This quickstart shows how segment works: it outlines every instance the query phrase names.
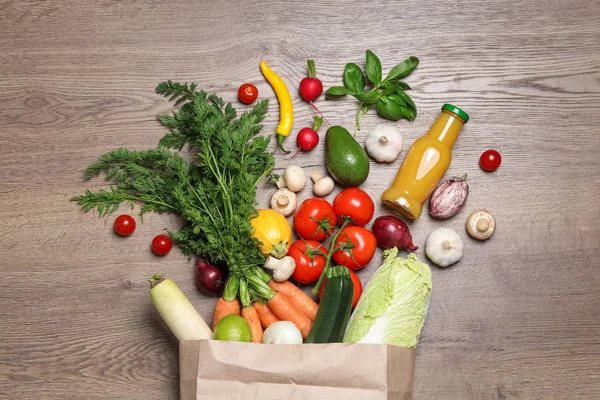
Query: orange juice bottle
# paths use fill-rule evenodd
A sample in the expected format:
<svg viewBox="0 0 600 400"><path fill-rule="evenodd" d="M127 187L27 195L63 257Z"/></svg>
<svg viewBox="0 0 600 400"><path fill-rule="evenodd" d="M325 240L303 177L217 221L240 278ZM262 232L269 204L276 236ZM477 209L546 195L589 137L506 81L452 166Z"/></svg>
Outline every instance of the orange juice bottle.
<svg viewBox="0 0 600 400"><path fill-rule="evenodd" d="M450 104L444 104L440 115L426 135L416 140L409 150L391 186L382 194L382 201L389 207L411 219L417 219L421 214L422 206L447 170L451 162L452 156L452 148L463 126L469 119L468 114L459 108Z"/></svg>

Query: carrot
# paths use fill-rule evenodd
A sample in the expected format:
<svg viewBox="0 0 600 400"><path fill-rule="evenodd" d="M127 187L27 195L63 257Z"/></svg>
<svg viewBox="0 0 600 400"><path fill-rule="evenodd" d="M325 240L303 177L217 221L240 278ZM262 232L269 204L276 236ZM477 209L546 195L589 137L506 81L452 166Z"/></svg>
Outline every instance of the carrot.
<svg viewBox="0 0 600 400"><path fill-rule="evenodd" d="M247 321L250 327L252 334L252 343L262 343L263 330L259 316L256 311L254 307L251 305L242 308L241 313L242 317Z"/></svg>
<svg viewBox="0 0 600 400"><path fill-rule="evenodd" d="M267 305L256 301L253 305L257 313L263 328L265 329L275 322L280 321L280 319L271 311Z"/></svg>
<svg viewBox="0 0 600 400"><path fill-rule="evenodd" d="M318 308L318 304L298 287L288 281L278 282L272 280L267 284L274 290L280 292L286 296L294 307L304 314L312 321L315 319Z"/></svg>
<svg viewBox="0 0 600 400"><path fill-rule="evenodd" d="M293 306L286 296L278 292L277 291L273 297L267 303L272 312L283 321L289 321L295 324L300 331L304 340L307 336L312 326L312 321L305 315L294 307Z"/></svg>
<svg viewBox="0 0 600 400"><path fill-rule="evenodd" d="M219 321L226 316L231 314L235 314L240 315L240 305L238 300L236 298L232 301L228 301L221 297L220 297L215 306L213 316L213 320L212 329L214 330Z"/></svg>

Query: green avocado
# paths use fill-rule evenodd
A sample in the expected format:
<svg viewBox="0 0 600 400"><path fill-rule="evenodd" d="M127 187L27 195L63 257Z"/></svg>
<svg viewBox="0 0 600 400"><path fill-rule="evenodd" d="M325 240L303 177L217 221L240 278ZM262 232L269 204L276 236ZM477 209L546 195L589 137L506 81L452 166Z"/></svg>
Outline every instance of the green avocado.
<svg viewBox="0 0 600 400"><path fill-rule="evenodd" d="M350 187L355 187L360 185L367 179L369 172L369 160L366 152L363 148L346 129L340 126L332 126L327 130L325 140L325 149L326 165L329 172L333 179L342 185Z"/></svg>

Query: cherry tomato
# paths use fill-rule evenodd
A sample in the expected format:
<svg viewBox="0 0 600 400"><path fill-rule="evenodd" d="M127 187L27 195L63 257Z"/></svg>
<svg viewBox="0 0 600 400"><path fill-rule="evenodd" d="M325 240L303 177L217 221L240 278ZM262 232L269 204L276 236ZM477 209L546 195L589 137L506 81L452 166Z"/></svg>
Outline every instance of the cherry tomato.
<svg viewBox="0 0 600 400"><path fill-rule="evenodd" d="M328 253L327 249L319 242L314 240L297 240L291 245L287 255L295 260L296 266L292 276L296 281L302 284L309 284L317 281L319 278L324 268L326 260L326 257L320 254L319 251L323 252L326 256Z"/></svg>
<svg viewBox="0 0 600 400"><path fill-rule="evenodd" d="M155 236L152 242L152 249L155 254L160 255L165 255L169 253L172 247L172 240L167 235L162 234Z"/></svg>
<svg viewBox="0 0 600 400"><path fill-rule="evenodd" d="M241 102L245 104L251 104L257 99L258 95L258 91L257 87L249 83L245 83L239 87L238 92L238 96Z"/></svg>
<svg viewBox="0 0 600 400"><path fill-rule="evenodd" d="M346 266L352 270L357 270L364 267L370 262L374 255L377 245L376 237L371 231L363 227L353 226L348 226L341 231L336 241L336 247L347 242L355 246L350 249L337 250L332 256L337 264Z"/></svg>
<svg viewBox="0 0 600 400"><path fill-rule="evenodd" d="M501 157L500 153L495 150L490 149L481 154L480 161L480 165L483 170L490 172L495 171L499 167L501 163Z"/></svg>
<svg viewBox="0 0 600 400"><path fill-rule="evenodd" d="M352 308L354 308L358 302L363 290L362 283L359 277L353 271L349 269L350 276L352 280L354 289L354 294L352 304ZM322 284L319 291L318 295L319 301L321 301L323 289L327 280L325 279Z"/></svg>
<svg viewBox="0 0 600 400"><path fill-rule="evenodd" d="M304 201L298 208L293 218L294 227L299 236L304 239L310 239L318 241L322 241L329 237L337 223L337 219L332 206L327 200L319 198L311 198Z"/></svg>
<svg viewBox="0 0 600 400"><path fill-rule="evenodd" d="M134 218L126 214L122 214L116 218L114 224L114 228L117 233L122 236L128 236L132 234L135 230L136 226L136 222Z"/></svg>
<svg viewBox="0 0 600 400"><path fill-rule="evenodd" d="M358 188L348 188L339 193L335 198L333 204L333 208L338 220L341 220L344 215L351 218L354 225L361 226L365 226L372 218L374 214L374 203L370 196L364 191Z"/></svg>

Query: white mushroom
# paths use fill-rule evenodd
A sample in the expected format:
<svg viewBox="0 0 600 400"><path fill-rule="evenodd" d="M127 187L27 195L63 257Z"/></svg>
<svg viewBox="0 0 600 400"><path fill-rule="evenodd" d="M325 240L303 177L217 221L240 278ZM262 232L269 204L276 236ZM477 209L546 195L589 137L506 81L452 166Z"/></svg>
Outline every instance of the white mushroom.
<svg viewBox="0 0 600 400"><path fill-rule="evenodd" d="M280 189L282 188L286 188L286 183L284 179L283 175L281 175L276 182L276 186Z"/></svg>
<svg viewBox="0 0 600 400"><path fill-rule="evenodd" d="M278 282L283 282L289 279L292 275L294 271L296 266L295 261L292 257L286 256L280 259L270 256L266 259L265 268L273 271L273 279Z"/></svg>
<svg viewBox="0 0 600 400"><path fill-rule="evenodd" d="M278 211L286 217L292 214L295 210L297 206L297 197L295 193L290 190L286 188L282 188L273 193L270 199L270 207L275 210Z"/></svg>
<svg viewBox="0 0 600 400"><path fill-rule="evenodd" d="M300 166L296 165L291 165L285 169L283 176L287 187L294 192L298 192L302 190L305 186L306 182L306 177L304 172Z"/></svg>
<svg viewBox="0 0 600 400"><path fill-rule="evenodd" d="M316 171L312 173L311 178L314 183L313 188L313 192L316 196L321 197L325 197L333 191L335 183L331 177L324 177L318 172Z"/></svg>
<svg viewBox="0 0 600 400"><path fill-rule="evenodd" d="M467 230L470 236L476 239L481 240L485 240L491 237L495 231L496 227L496 221L494 216L486 210L476 210L468 217L466 225Z"/></svg>

